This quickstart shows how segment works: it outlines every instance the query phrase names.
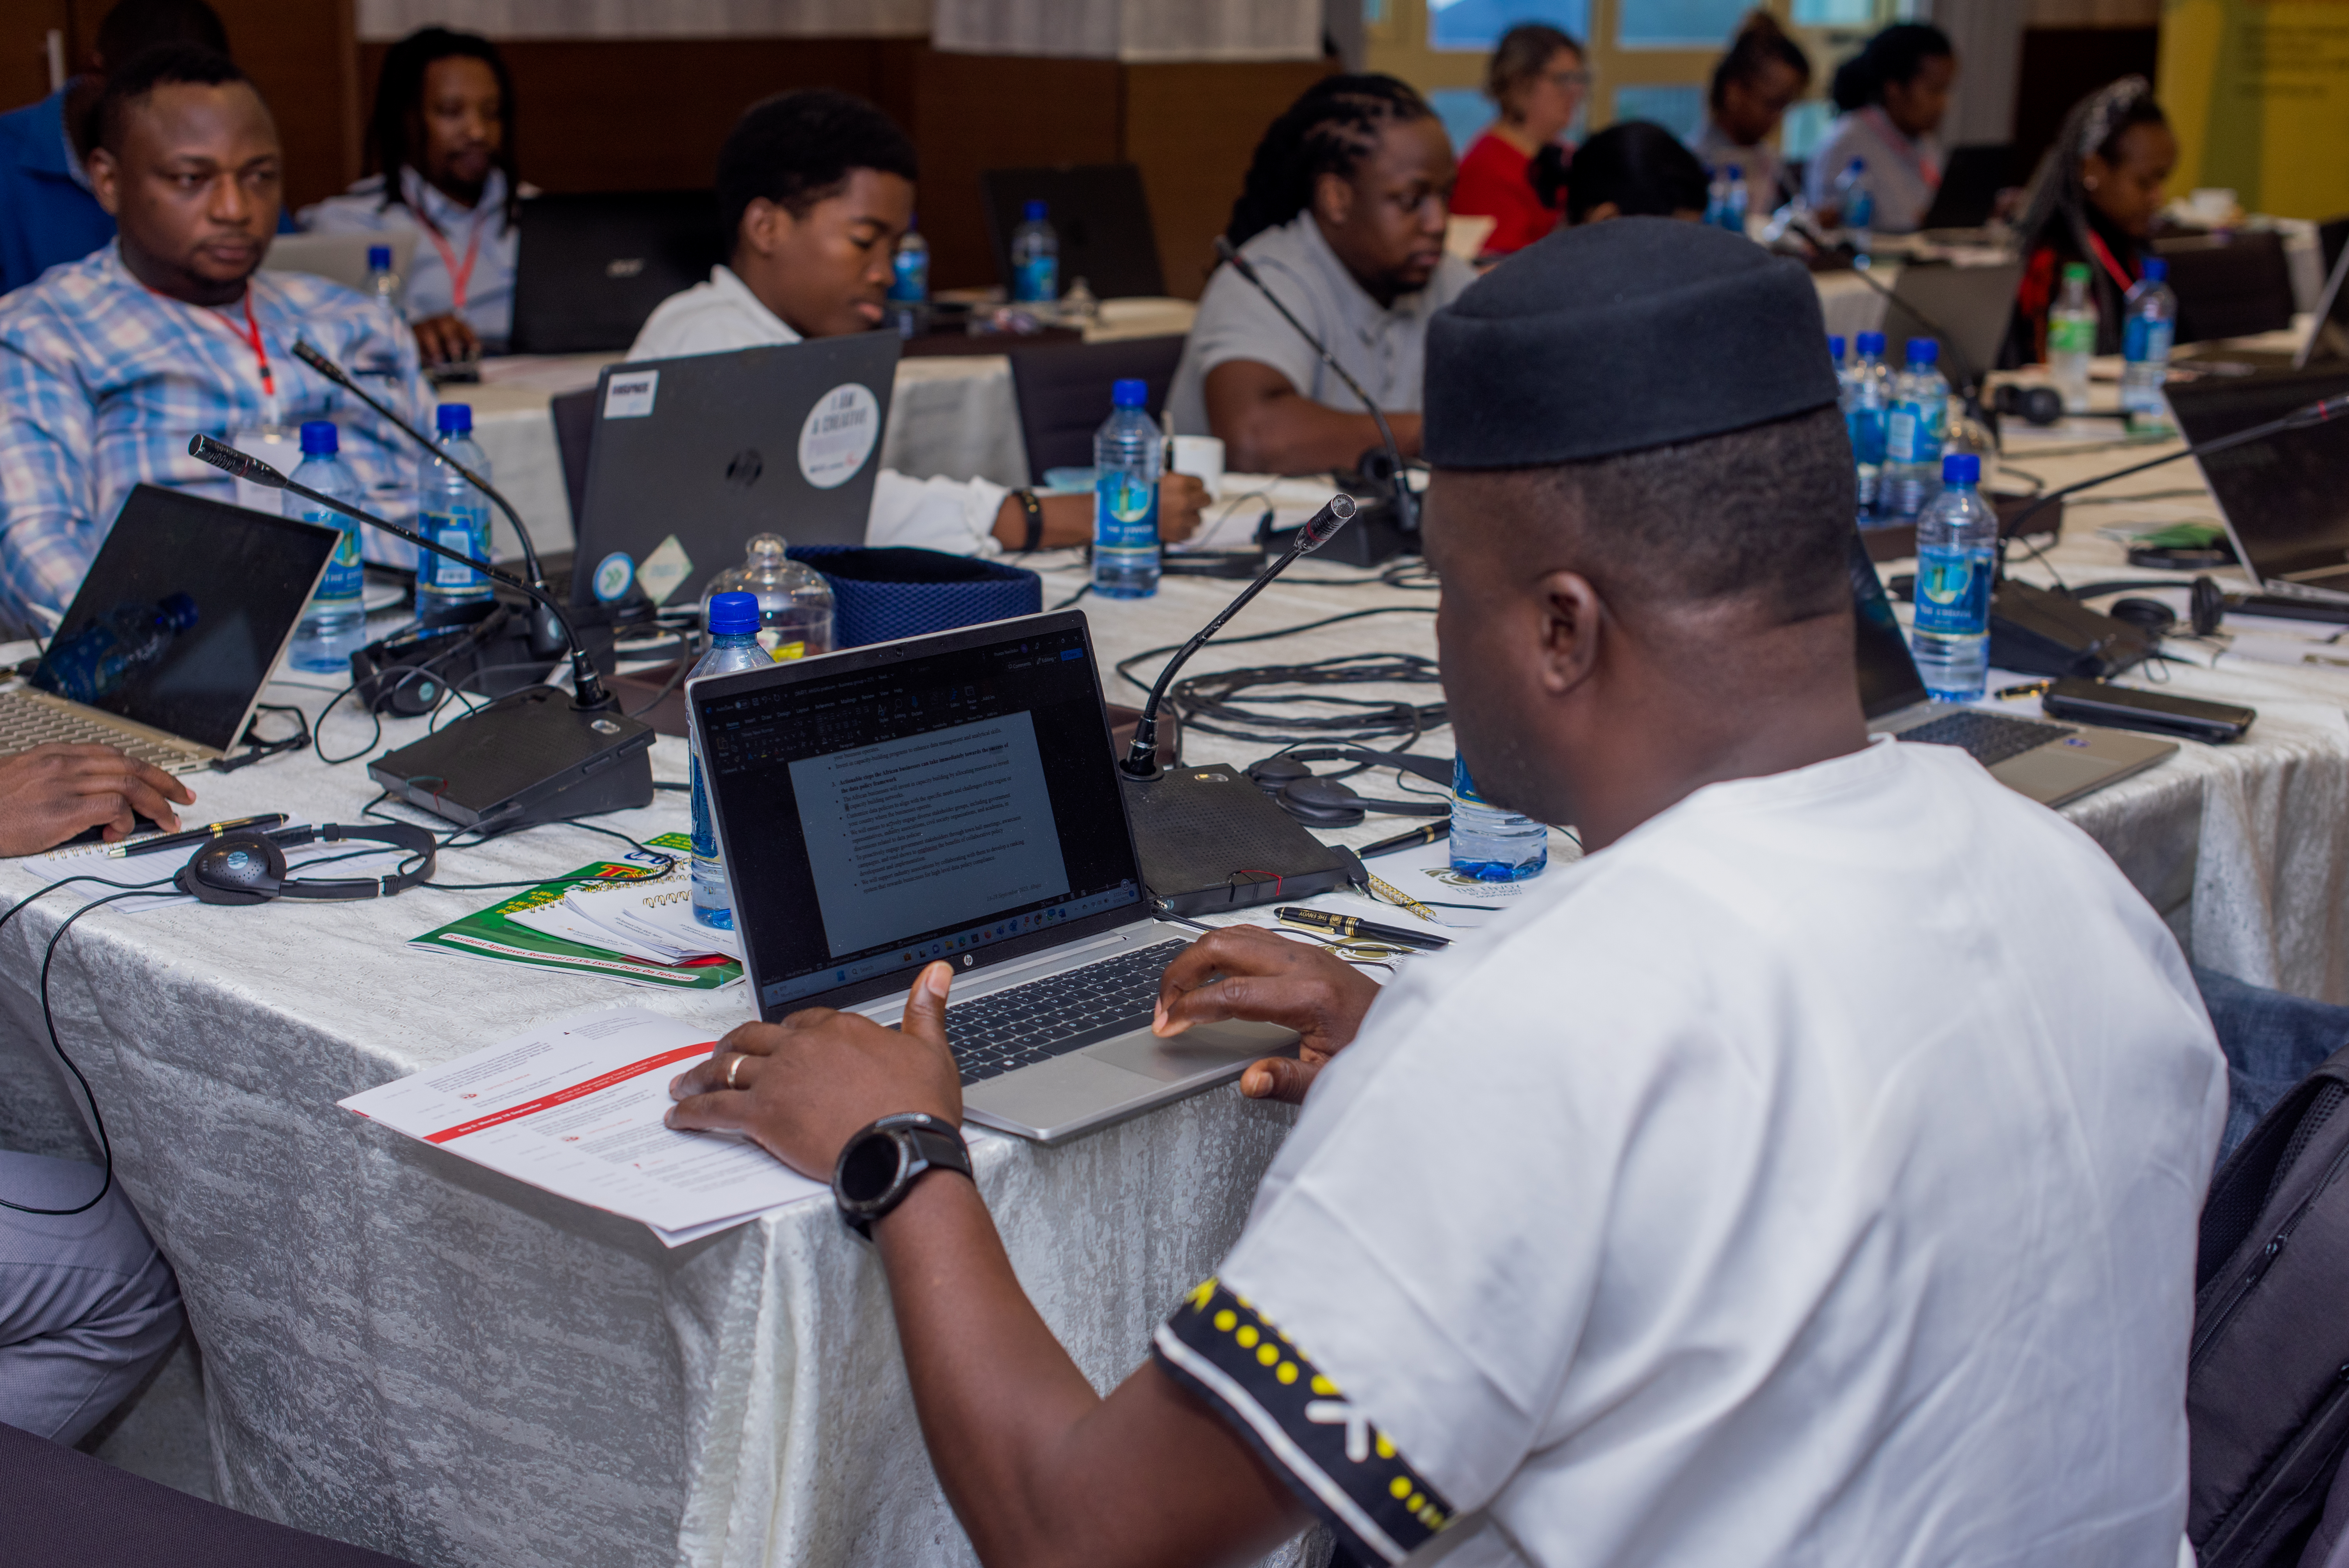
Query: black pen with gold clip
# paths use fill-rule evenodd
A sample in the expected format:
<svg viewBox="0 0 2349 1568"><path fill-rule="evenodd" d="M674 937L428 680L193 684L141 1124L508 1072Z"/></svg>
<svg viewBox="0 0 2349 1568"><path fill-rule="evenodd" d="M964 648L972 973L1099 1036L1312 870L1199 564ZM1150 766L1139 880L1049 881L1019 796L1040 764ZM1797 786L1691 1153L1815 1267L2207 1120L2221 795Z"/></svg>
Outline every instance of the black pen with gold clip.
<svg viewBox="0 0 2349 1568"><path fill-rule="evenodd" d="M230 831L243 830L266 830L285 826L289 820L286 813L278 812L216 822L200 828L158 837L116 843L106 848L105 854L110 858L121 858L202 844Z"/></svg>
<svg viewBox="0 0 2349 1568"><path fill-rule="evenodd" d="M1422 951L1435 951L1448 946L1451 940L1363 920L1357 917L1299 906L1278 906L1273 913L1283 922L1343 937L1392 944Z"/></svg>

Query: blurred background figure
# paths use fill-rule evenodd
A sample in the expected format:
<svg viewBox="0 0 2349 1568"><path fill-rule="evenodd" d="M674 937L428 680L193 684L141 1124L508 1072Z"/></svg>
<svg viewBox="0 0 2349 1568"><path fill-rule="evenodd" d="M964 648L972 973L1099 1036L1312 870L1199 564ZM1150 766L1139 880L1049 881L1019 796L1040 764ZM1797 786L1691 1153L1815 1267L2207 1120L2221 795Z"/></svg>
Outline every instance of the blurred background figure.
<svg viewBox="0 0 2349 1568"><path fill-rule="evenodd" d="M2044 360L2047 320L2067 263L2085 263L2098 315L2096 354L2121 353L2126 294L2142 277L2146 243L2164 202L2164 185L2178 157L2178 145L2146 77L2132 75L2111 83L2075 105L2035 173L2017 230L2026 262L2018 294L2010 350L2019 362Z"/></svg>
<svg viewBox="0 0 2349 1568"><path fill-rule="evenodd" d="M39 102L0 116L0 295L33 282L47 267L80 259L114 239L118 226L96 200L85 164L98 139L94 115L108 74L152 45L194 44L225 56L230 52L222 23L204 0L121 0L101 20L85 70Z"/></svg>
<svg viewBox="0 0 2349 1568"><path fill-rule="evenodd" d="M1770 144L1787 111L1810 86L1813 73L1809 58L1768 11L1757 7L1745 17L1711 77L1706 121L1687 145L1703 165L1717 167L1735 166L1743 171L1754 211L1771 211L1796 194L1777 150Z"/></svg>
<svg viewBox="0 0 2349 1568"><path fill-rule="evenodd" d="M1889 232L1910 232L1920 227L1940 184L1943 154L1938 135L1958 76L1959 63L1948 36L1931 25L1904 22L1880 31L1834 75L1831 95L1839 115L1806 167L1806 193L1809 203L1830 224L1841 222L1836 183L1856 159L1864 164L1861 182L1873 197L1873 228Z"/></svg>
<svg viewBox="0 0 2349 1568"><path fill-rule="evenodd" d="M387 51L378 85L367 145L377 172L299 214L304 230L328 232L414 231L419 234L404 291L408 313L427 364L462 360L502 346L510 333L517 242L513 215L522 191L512 158L514 97L508 68L493 45L480 36L429 26L402 39Z"/></svg>
<svg viewBox="0 0 2349 1568"><path fill-rule="evenodd" d="M1495 224L1479 249L1485 256L1506 255L1545 236L1559 222L1561 203L1554 191L1570 151L1561 139L1578 114L1590 80L1581 46L1567 33L1547 24L1524 23L1510 28L1495 46L1487 67L1486 91L1497 108L1497 118L1472 142L1459 161L1451 211L1464 217L1491 217Z"/></svg>
<svg viewBox="0 0 2349 1568"><path fill-rule="evenodd" d="M1704 217L1708 196L1707 170L1695 155L1666 129L1649 121L1621 121L1591 137L1576 154L1569 168L1565 218L1570 226L1604 222L1620 217L1654 216L1697 222Z"/></svg>

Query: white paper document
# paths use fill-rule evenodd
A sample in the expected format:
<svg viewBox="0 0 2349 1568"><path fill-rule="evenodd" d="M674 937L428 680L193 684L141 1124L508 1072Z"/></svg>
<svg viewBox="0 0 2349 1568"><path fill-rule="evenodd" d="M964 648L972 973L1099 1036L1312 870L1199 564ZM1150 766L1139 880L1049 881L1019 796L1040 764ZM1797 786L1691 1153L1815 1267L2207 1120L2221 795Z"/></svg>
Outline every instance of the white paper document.
<svg viewBox="0 0 2349 1568"><path fill-rule="evenodd" d="M631 1007L570 1014L493 1046L339 1101L343 1108L542 1190L644 1222L673 1247L783 1204L830 1197L828 1187L793 1172L754 1144L730 1135L678 1131L663 1125L670 1078L714 1049L711 1028Z"/></svg>

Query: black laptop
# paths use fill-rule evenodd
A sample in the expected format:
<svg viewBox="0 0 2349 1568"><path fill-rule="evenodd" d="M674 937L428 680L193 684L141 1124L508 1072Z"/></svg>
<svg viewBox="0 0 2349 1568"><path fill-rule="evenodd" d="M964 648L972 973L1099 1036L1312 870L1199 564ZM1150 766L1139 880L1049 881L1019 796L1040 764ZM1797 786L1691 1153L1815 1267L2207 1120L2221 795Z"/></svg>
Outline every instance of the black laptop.
<svg viewBox="0 0 2349 1568"><path fill-rule="evenodd" d="M2267 593L2286 597L2349 602L2349 424L2324 423L2285 432L2197 459L2242 563ZM2349 366L2334 362L2302 369L2271 371L2238 378L2217 377L2168 387L2169 407L2187 439L2199 444L2243 430L2319 400L2349 393Z"/></svg>
<svg viewBox="0 0 2349 1568"><path fill-rule="evenodd" d="M1097 299L1164 295L1167 288L1139 168L1130 163L1114 164L985 170L981 176L992 248L1001 279L1008 289L1012 280L1009 253L1012 232L1022 222L1026 201L1045 201L1059 248L1059 282L1063 292L1081 277Z"/></svg>
<svg viewBox="0 0 2349 1568"><path fill-rule="evenodd" d="M706 279L729 253L712 191L691 191L554 194L528 198L520 204L513 313L509 348L514 354L558 354L625 351L652 312L665 298Z"/></svg>
<svg viewBox="0 0 2349 1568"><path fill-rule="evenodd" d="M1963 145L1951 150L1932 203L1919 228L1926 231L1978 229L1990 222L1999 192L2017 184L2015 149L2012 143Z"/></svg>

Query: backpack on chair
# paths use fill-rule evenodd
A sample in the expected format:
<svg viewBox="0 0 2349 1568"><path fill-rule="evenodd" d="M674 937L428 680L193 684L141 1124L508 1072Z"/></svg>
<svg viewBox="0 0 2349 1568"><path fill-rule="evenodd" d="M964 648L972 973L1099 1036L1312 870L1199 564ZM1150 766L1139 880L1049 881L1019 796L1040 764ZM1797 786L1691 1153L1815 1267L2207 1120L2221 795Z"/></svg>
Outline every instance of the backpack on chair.
<svg viewBox="0 0 2349 1568"><path fill-rule="evenodd" d="M2349 1441L2349 1047L2334 1054L2276 1103L2213 1178L2200 1222L2196 1307L2187 1395L2191 1449L2188 1534L2204 1568L2292 1568L2314 1529Z"/></svg>

